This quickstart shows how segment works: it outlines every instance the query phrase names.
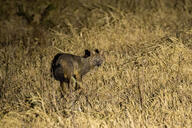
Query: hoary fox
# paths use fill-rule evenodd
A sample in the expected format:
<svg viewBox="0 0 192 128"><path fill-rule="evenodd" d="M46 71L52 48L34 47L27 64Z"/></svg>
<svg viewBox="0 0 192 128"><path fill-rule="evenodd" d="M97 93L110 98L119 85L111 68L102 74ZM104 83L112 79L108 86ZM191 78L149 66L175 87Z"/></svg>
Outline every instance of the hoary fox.
<svg viewBox="0 0 192 128"><path fill-rule="evenodd" d="M103 58L100 53L98 49L95 49L93 54L89 50L85 50L85 55L83 56L78 56L66 53L57 53L52 61L51 68L51 73L54 78L59 81L60 81L60 84L63 91L65 91L65 88L63 82L68 83L68 88L70 88L72 82L76 81L76 84L75 89L79 89L80 87L80 86L77 82L77 81L81 82L82 80L82 76L84 75L96 66L101 66L101 65L103 62Z"/></svg>

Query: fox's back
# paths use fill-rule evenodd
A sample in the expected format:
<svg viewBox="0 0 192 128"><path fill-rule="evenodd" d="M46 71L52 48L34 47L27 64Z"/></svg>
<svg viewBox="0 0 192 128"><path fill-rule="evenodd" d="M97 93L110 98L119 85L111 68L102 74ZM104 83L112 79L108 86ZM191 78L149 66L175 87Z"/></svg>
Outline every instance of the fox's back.
<svg viewBox="0 0 192 128"><path fill-rule="evenodd" d="M81 66L81 57L79 56L74 55L65 53L61 53L63 54L59 54L55 56L57 58L53 59L55 61L53 62L52 63L52 72L54 76L57 80L63 81L67 81L67 79L71 79L70 78L79 67L80 64Z"/></svg>
<svg viewBox="0 0 192 128"><path fill-rule="evenodd" d="M58 64L65 63L71 65L71 63L77 62L75 63L81 63L81 57L79 56L74 55L65 53L62 54L62 55L58 57L58 59L56 63L56 66Z"/></svg>

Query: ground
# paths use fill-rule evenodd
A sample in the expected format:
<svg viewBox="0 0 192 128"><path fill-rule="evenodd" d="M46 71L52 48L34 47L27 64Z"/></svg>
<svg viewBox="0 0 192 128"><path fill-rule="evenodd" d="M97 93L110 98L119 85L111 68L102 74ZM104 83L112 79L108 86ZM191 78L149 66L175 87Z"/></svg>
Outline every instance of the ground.
<svg viewBox="0 0 192 128"><path fill-rule="evenodd" d="M0 8L0 106L0 127L3 128L21 127L42 128L48 127L53 128L86 128L114 128L165 127L192 127L192 37L192 4L190 0L176 1L167 2L166 0L158 1L142 0L144 1L124 0L119 1L113 0L98 1L94 0L92 2L85 0L73 0L57 1L49 0L45 2L37 1L1 1ZM58 81L51 77L50 68L53 57L60 52L64 52L82 56L85 49L92 50L98 48L103 54L105 60L101 67L93 69L83 77L82 89L67 93L63 98Z"/></svg>

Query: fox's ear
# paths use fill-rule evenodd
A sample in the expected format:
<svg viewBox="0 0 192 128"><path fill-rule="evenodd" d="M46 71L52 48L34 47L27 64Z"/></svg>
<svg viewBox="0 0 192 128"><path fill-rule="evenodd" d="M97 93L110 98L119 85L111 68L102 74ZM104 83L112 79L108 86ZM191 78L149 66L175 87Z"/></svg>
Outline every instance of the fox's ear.
<svg viewBox="0 0 192 128"><path fill-rule="evenodd" d="M95 49L95 53L98 53L99 55L99 50L97 49Z"/></svg>
<svg viewBox="0 0 192 128"><path fill-rule="evenodd" d="M82 57L86 58L90 56L91 55L90 51L86 49L85 51L85 55Z"/></svg>

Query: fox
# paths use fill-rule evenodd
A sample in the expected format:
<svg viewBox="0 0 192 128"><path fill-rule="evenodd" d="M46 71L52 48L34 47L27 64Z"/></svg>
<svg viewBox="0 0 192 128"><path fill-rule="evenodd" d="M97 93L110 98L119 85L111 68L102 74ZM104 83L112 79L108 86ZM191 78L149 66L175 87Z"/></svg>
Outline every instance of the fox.
<svg viewBox="0 0 192 128"><path fill-rule="evenodd" d="M56 79L54 80L60 81L60 85L63 92L66 92L66 90L64 86L64 83L67 83L68 87L68 89L71 88L73 82L75 81L75 90L77 90L81 88L80 84L76 83L78 82L82 83L82 77L92 69L95 67L97 67L101 66L104 60L104 59L100 53L101 52L97 49L96 48L92 54L89 50L85 49L84 54L83 56L79 56L67 53L57 53L54 57L51 63L51 75Z"/></svg>

